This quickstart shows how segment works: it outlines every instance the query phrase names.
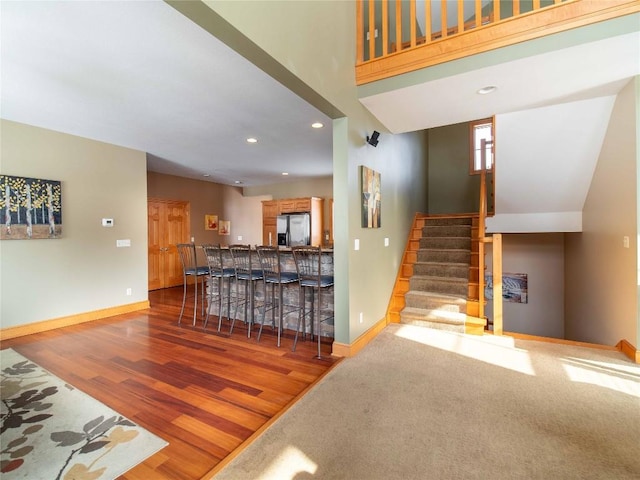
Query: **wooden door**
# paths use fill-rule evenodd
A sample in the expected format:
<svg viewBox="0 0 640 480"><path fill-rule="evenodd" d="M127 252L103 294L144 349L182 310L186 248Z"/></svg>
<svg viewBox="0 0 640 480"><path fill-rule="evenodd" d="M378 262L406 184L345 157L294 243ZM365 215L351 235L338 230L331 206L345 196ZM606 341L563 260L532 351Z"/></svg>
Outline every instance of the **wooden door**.
<svg viewBox="0 0 640 480"><path fill-rule="evenodd" d="M182 268L176 244L189 241L190 231L189 212L190 208L188 202L148 199L148 289L152 290L180 285L183 281Z"/></svg>

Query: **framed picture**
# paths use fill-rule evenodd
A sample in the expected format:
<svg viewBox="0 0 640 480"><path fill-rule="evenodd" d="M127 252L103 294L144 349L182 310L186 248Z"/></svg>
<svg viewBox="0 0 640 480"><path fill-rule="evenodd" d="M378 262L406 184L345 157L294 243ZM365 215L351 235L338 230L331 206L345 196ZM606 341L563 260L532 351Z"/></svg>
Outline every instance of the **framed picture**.
<svg viewBox="0 0 640 480"><path fill-rule="evenodd" d="M205 230L214 230L212 231L218 230L218 216L216 215L206 214L205 217Z"/></svg>
<svg viewBox="0 0 640 480"><path fill-rule="evenodd" d="M365 166L360 166L361 194L362 201L361 214L361 226L364 228L380 228L381 224L381 174Z"/></svg>
<svg viewBox="0 0 640 480"><path fill-rule="evenodd" d="M504 302L519 303L528 303L528 274L503 273L502 297ZM489 300L493 299L493 277L491 272L487 272L485 275L485 298Z"/></svg>
<svg viewBox="0 0 640 480"><path fill-rule="evenodd" d="M0 175L0 239L53 239L60 238L62 233L62 205L61 182L59 181L14 176Z"/></svg>
<svg viewBox="0 0 640 480"><path fill-rule="evenodd" d="M230 221L226 220L220 220L219 225L219 235L230 235Z"/></svg>

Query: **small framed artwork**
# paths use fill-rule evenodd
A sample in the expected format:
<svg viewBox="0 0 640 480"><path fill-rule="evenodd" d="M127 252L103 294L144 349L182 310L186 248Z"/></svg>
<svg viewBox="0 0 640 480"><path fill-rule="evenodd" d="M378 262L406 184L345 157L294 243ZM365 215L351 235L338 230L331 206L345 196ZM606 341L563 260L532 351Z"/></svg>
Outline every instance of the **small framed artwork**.
<svg viewBox="0 0 640 480"><path fill-rule="evenodd" d="M218 230L218 215L206 214L205 217L205 230L214 230L212 231Z"/></svg>
<svg viewBox="0 0 640 480"><path fill-rule="evenodd" d="M62 230L62 205L61 182L59 181L14 176L0 175L0 239L4 240L13 239L52 239L61 238Z"/></svg>
<svg viewBox="0 0 640 480"><path fill-rule="evenodd" d="M364 228L380 228L381 224L381 174L365 166L360 166L361 194L362 201L361 212L361 226Z"/></svg>
<svg viewBox="0 0 640 480"><path fill-rule="evenodd" d="M528 303L528 274L507 273L503 273L502 297L504 302L519 303ZM485 297L488 301L493 299L493 276L491 272L485 272Z"/></svg>
<svg viewBox="0 0 640 480"><path fill-rule="evenodd" d="M219 225L219 235L230 235L230 221L226 220L220 220Z"/></svg>

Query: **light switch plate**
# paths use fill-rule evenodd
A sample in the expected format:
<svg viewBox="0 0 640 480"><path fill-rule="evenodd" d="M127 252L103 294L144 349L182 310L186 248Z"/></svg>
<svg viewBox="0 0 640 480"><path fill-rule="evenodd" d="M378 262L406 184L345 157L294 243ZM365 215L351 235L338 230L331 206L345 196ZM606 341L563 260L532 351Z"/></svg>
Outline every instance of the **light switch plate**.
<svg viewBox="0 0 640 480"><path fill-rule="evenodd" d="M360 247L360 243L359 239L355 239L354 242L354 250L358 251Z"/></svg>
<svg viewBox="0 0 640 480"><path fill-rule="evenodd" d="M116 246L119 247L130 247L131 245L131 240L129 239L122 239L116 241Z"/></svg>

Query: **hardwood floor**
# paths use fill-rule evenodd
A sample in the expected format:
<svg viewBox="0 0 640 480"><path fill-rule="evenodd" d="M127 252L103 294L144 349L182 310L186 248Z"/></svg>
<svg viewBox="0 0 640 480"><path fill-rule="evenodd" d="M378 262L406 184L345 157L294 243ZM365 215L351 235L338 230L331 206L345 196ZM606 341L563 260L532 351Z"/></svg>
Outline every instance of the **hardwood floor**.
<svg viewBox="0 0 640 480"><path fill-rule="evenodd" d="M246 328L238 321L231 337L216 334L217 318L210 319L207 333L203 332L201 319L195 328L191 326L192 310L186 309L181 327L177 323L182 296L182 287L149 292L151 309L4 341L1 348L12 348L170 443L168 446L122 476L121 479L209 479L211 471L269 421L279 415L303 392L340 360L330 356L330 338L322 344L323 359L315 359L317 344L309 340L298 342L296 352L291 352L294 332L285 332L281 348L276 347L275 334L266 326L259 344L254 335L248 340Z"/></svg>

